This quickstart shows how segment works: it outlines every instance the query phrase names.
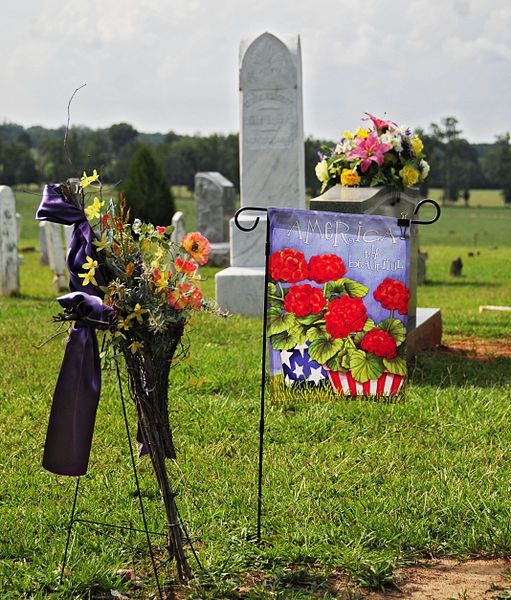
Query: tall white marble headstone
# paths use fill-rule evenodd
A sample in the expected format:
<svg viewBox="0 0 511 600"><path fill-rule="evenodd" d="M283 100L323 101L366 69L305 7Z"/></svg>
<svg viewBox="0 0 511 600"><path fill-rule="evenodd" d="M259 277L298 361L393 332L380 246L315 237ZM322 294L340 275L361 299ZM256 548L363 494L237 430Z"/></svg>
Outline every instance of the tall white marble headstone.
<svg viewBox="0 0 511 600"><path fill-rule="evenodd" d="M257 37L244 40L240 43L239 74L240 102L240 160L241 206L305 208L304 139L303 126L301 52L299 36L287 36L280 39L269 33L265 33ZM249 233L238 231L232 219L230 225L231 266L216 275L217 303L235 314L262 315L264 290L264 253L266 220L262 218L257 228ZM242 216L241 221L247 224L254 219L248 216Z"/></svg>
<svg viewBox="0 0 511 600"><path fill-rule="evenodd" d="M19 276L18 243L16 215L14 194L10 187L6 186L0 186L0 295L14 295L19 293Z"/></svg>

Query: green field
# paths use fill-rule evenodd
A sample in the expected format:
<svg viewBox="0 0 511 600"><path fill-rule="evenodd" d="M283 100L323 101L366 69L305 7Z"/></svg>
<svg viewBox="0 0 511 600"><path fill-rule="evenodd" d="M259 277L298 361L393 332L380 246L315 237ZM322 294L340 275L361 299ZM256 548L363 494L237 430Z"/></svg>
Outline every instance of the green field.
<svg viewBox="0 0 511 600"><path fill-rule="evenodd" d="M193 598L334 598L327 576L335 570L344 571L363 586L389 586L395 568L427 556L502 556L511 554L511 465L510 461L511 357L478 361L452 354L424 353L415 359L405 405L383 405L352 401L268 408L264 486L263 545L255 545L260 349L261 320L234 316L227 320L200 314L190 328L191 355L172 370L170 406L179 460L170 466L178 493L177 502L205 570L201 573L190 556L197 578L181 595ZM75 480L52 476L40 464L52 393L63 356L65 335L41 345L57 330L50 317L57 312L49 269L39 265L37 252L26 252L21 272L21 297L0 299L0 598L108 598L113 588L135 598L147 598L154 589L146 558L134 558L132 551L80 524L73 532L68 572L61 587L57 586ZM442 307L446 343L456 336L487 338L498 346L511 338L509 313L478 313L479 304L511 304L511 211L505 207L466 208L448 207L437 225L422 230L421 248L429 253L427 284L419 287L419 305ZM78 509L82 517L141 526L114 373L105 371L89 473L84 479ZM141 459L138 466L151 529L162 530L162 510L148 460ZM31 220L38 202L37 196L18 194L18 209L23 215L22 248L38 247L37 224ZM133 566L145 582L141 590L132 590L115 575L117 568ZM464 260L463 277L453 280L448 274L450 262L459 256ZM176 208L184 207L193 229L193 201L181 197ZM205 293L214 296L214 269L206 269ZM143 548L143 537L123 536ZM135 410L130 406L130 421L135 428Z"/></svg>

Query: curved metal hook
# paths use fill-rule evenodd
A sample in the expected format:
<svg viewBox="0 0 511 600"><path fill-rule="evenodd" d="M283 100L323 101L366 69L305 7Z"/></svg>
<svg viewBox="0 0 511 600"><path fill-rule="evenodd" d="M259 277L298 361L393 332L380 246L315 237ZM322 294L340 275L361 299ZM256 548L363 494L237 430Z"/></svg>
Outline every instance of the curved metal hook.
<svg viewBox="0 0 511 600"><path fill-rule="evenodd" d="M248 206L240 208L234 215L234 220L236 227L242 231L248 232L254 230L257 226L260 220L260 216L256 216L254 222L251 226L247 227L241 225L238 219L242 212L249 210L254 211L267 212L267 208L259 207L253 207Z"/></svg>
<svg viewBox="0 0 511 600"><path fill-rule="evenodd" d="M424 199L418 202L414 210L413 215L417 215L421 207L426 204L432 204L436 209L436 213L435 217L431 220L427 221L417 220L412 220L411 223L414 224L425 224L427 225L435 223L440 217L441 211L439 204L435 201L431 199Z"/></svg>

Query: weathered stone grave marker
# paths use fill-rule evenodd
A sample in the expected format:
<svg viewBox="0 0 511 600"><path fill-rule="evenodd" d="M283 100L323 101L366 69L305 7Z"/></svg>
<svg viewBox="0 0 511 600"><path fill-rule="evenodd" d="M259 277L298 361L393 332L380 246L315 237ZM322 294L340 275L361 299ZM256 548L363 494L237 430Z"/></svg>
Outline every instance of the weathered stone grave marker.
<svg viewBox="0 0 511 600"><path fill-rule="evenodd" d="M19 271L18 248L18 241L15 202L15 197L10 187L6 186L0 186L0 295L15 295L19 293Z"/></svg>
<svg viewBox="0 0 511 600"><path fill-rule="evenodd" d="M211 250L208 263L213 266L228 266L230 261L229 230L229 221L233 216L236 210L236 196L233 184L219 172L200 172L195 175L195 192L197 227L198 231L205 235L211 243Z"/></svg>
<svg viewBox="0 0 511 600"><path fill-rule="evenodd" d="M171 235L171 240L180 243L182 238L186 233L186 229L184 213L181 211L177 211L172 218L171 224L174 228L174 229Z"/></svg>
<svg viewBox="0 0 511 600"><path fill-rule="evenodd" d="M279 39L268 32L257 37L244 40L240 43L239 72L240 100L240 162L241 206L305 208L304 144L303 127L301 52L299 36L291 36ZM263 310L264 280L264 254L266 219L262 217L260 225L250 233L238 231L231 219L230 228L231 266L216 275L216 301L224 308L236 314L261 315ZM253 223L253 217L243 215L239 221L248 224Z"/></svg>
<svg viewBox="0 0 511 600"><path fill-rule="evenodd" d="M56 292L64 291L68 289L67 270L65 260L65 253L62 235L62 225L48 221L44 228L46 239L46 244L49 264L54 273L53 285Z"/></svg>

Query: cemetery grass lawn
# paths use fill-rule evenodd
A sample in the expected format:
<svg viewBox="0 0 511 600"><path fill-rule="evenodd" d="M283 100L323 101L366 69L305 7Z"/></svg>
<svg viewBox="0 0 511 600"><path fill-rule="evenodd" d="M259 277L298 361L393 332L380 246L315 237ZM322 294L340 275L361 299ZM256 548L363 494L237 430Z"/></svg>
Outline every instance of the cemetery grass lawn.
<svg viewBox="0 0 511 600"><path fill-rule="evenodd" d="M406 401L402 406L353 401L267 408L262 547L254 544L259 403L260 320L235 316L227 320L198 314L189 333L191 353L171 373L171 416L179 458L171 468L179 507L206 571L179 596L195 598L333 598L328 576L334 571L345 572L364 586L389 586L395 568L431 556L503 556L511 554L511 426L511 358L505 356L483 361L437 351L420 355L413 363ZM133 591L115 575L117 569L132 567L132 551L78 523L73 531L67 574L61 587L57 586L75 480L53 476L39 467L52 394L64 350L64 336L34 349L57 330L50 317L57 312L49 269L39 267L37 253L27 252L21 272L21 298L0 298L0 587L2 599L35 598L108 598L112 588L142 599L155 589L146 558L135 561L135 571L145 580L141 591ZM454 241L424 227L421 247L429 253L427 284L419 288L419 305L442 307L446 344L456 336L484 338L498 346L511 336L510 314L478 313L479 304L511 304L509 211L503 208L473 209L448 208L437 227L456 230ZM82 518L141 526L114 373L105 371L89 471L85 478L77 507ZM140 460L139 473L150 529L161 530L164 520L148 460ZM37 229L24 220L22 247L37 246ZM449 278L449 262L460 255L464 262L462 279ZM205 293L214 296L214 269L205 269ZM472 222L489 233L474 246ZM134 434L135 409L129 404L129 416ZM143 538L134 533L131 540L143 548Z"/></svg>

